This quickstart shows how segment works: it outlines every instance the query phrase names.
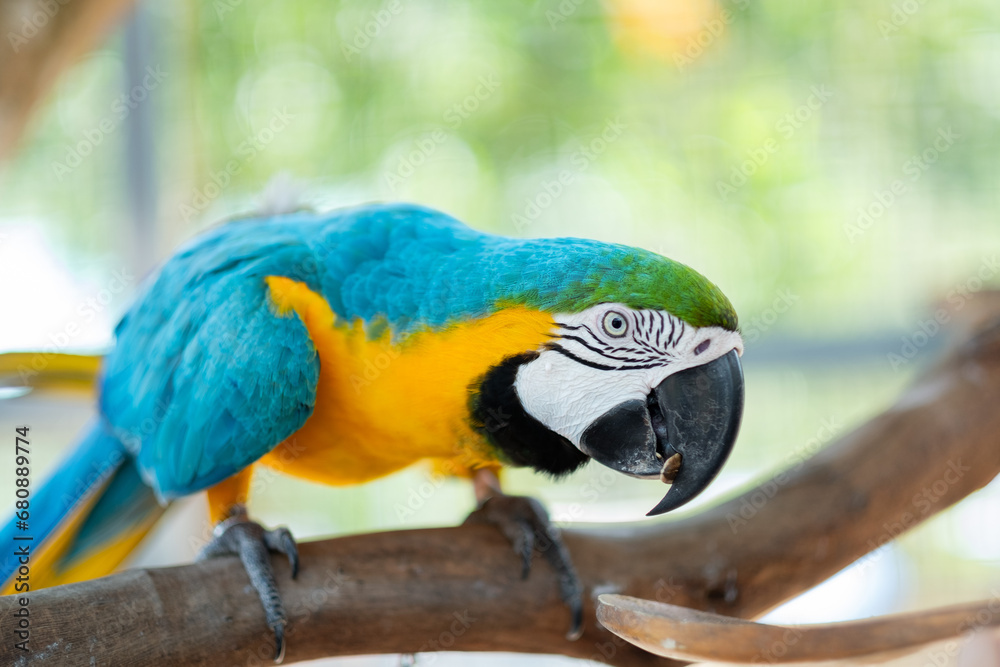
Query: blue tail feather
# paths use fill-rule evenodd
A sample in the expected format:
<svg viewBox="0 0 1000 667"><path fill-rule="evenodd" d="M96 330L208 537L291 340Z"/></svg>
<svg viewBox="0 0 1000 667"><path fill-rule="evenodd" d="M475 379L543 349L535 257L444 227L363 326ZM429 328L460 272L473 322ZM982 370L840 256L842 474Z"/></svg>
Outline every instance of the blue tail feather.
<svg viewBox="0 0 1000 667"><path fill-rule="evenodd" d="M32 537L32 552L38 551L42 545L79 506L110 479L127 459L127 453L120 441L107 431L101 423L95 420L87 429L83 437L42 485L30 484L27 530L18 529L18 519L15 515L0 530L0 545L4 545L0 562L0 585L7 583L20 565L13 545L17 544L14 537Z"/></svg>

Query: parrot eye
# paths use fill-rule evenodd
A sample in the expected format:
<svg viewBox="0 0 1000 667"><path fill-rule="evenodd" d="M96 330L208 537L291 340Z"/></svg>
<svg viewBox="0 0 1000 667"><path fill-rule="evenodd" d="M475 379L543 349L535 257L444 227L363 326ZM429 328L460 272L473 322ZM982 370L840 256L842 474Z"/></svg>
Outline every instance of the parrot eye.
<svg viewBox="0 0 1000 667"><path fill-rule="evenodd" d="M706 351L710 345L711 341L710 339L705 339L694 348L694 354L699 355Z"/></svg>
<svg viewBox="0 0 1000 667"><path fill-rule="evenodd" d="M617 338L623 337L626 333L628 328L625 316L616 311L610 311L604 316L603 323L603 329L609 336Z"/></svg>

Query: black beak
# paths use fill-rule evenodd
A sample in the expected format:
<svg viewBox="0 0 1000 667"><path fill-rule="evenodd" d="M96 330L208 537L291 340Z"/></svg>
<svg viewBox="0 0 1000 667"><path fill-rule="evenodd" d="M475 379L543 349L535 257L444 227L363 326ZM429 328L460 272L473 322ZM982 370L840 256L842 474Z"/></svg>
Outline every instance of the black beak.
<svg viewBox="0 0 1000 667"><path fill-rule="evenodd" d="M731 452L737 436L742 415L744 398L744 381L738 353L734 350L708 364L684 370L668 377L653 390L646 401L627 401L610 410L588 427L581 437L581 449L600 463L631 476L660 479L672 484L665 497L647 515L658 515L680 507L699 495L715 478Z"/></svg>

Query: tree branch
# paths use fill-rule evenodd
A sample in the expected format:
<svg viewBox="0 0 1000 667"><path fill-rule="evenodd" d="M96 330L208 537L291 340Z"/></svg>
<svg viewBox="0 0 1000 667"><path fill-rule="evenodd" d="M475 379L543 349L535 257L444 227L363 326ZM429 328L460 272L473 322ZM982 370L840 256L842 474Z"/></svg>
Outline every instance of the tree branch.
<svg viewBox="0 0 1000 667"><path fill-rule="evenodd" d="M896 405L794 469L710 510L683 521L564 531L565 538L587 590L586 632L576 643L563 638L570 622L547 564L539 557L528 582L519 580L520 565L506 541L491 527L475 526L359 535L301 545L302 568L298 581L290 581L284 558L274 560L281 592L290 614L287 662L326 656L447 650L553 653L629 666L674 664L638 650L602 629L593 618L597 593L614 592L742 617L753 617L820 582L878 546L987 484L1000 470L1000 320L981 328L906 392ZM94 655L98 663L129 666L267 664L273 645L257 598L239 564L230 558L173 568L129 571L98 580L34 592L30 596L31 653L22 655L11 646L16 597L0 598L4 632L0 663L22 665L86 665ZM992 297L990 314L1000 313L999 299Z"/></svg>

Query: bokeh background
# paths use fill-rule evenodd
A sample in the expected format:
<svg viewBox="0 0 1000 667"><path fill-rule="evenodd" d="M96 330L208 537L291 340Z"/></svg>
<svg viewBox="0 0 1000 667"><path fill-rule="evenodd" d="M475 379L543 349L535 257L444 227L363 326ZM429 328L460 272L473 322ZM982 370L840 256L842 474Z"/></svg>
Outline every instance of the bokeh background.
<svg viewBox="0 0 1000 667"><path fill-rule="evenodd" d="M161 4L145 0L100 48L75 63L42 102L16 151L0 169L0 351L47 348L99 351L113 344L112 328L151 270L185 240L228 217L304 206L325 209L375 200L407 200L438 207L480 229L515 236L576 235L646 247L693 266L719 284L737 306L746 340L747 410L739 445L722 478L680 517L777 472L886 407L943 348L946 336L928 323L934 308L943 303L952 314L974 306L977 292L1000 282L1000 130L1000 5L989 0L815 0L548 0L507 2L422 0L187 0ZM1000 486L996 482L770 616L775 621L815 623L988 597L1000 587ZM299 538L458 523L473 506L471 489L463 482L434 480L419 466L361 488L329 489L281 477L272 478L251 509L264 524L288 524ZM604 475L592 466L561 484L518 470L507 479L508 491L539 496L557 519L568 519L572 504L584 508L571 522L637 521L659 497L660 486ZM92 409L89 400L59 395L0 401L0 427L26 422L33 426L36 476L58 459ZM163 565L191 560L204 534L203 498L178 502L134 562ZM440 656L436 664L506 664L507 656ZM329 664L393 665L392 656L333 661ZM558 658L522 659L527 664L569 664ZM1 467L0 489L13 473Z"/></svg>

